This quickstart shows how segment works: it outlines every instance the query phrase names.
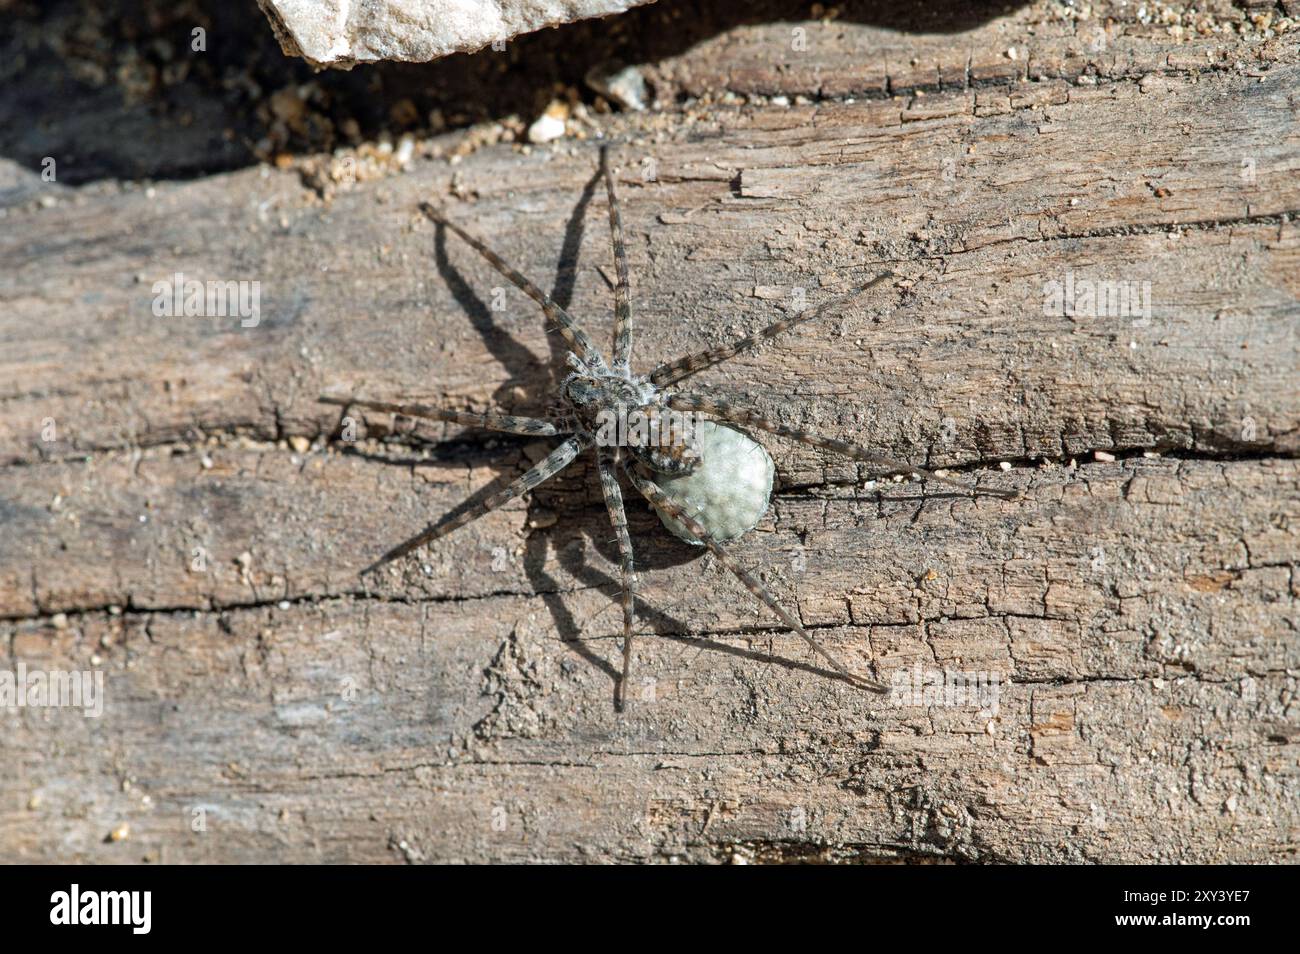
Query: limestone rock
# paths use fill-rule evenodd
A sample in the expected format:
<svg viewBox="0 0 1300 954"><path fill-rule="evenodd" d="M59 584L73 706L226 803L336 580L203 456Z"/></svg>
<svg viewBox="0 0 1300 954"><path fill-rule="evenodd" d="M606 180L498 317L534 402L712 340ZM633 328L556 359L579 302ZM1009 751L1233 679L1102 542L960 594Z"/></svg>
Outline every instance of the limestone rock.
<svg viewBox="0 0 1300 954"><path fill-rule="evenodd" d="M498 40L503 41L520 34L589 18L621 13L652 0L380 0L363 4L348 0L259 0L286 54L301 56L315 66L349 68L356 64L389 60L419 62L432 60L456 52L476 50Z"/></svg>

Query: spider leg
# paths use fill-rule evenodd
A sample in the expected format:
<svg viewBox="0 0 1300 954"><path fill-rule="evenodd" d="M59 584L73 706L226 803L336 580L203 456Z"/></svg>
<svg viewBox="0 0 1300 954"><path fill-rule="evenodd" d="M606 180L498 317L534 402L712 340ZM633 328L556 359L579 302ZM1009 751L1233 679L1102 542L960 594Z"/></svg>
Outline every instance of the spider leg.
<svg viewBox="0 0 1300 954"><path fill-rule="evenodd" d="M930 471L877 454L860 445L814 434L773 422L750 410L736 405L726 399L716 399L688 393L672 395L667 400L668 405L677 410L701 412L734 423L750 426L809 445L829 450L865 462L875 464L897 473L915 473L926 480L1005 499L1015 499L1020 495L1014 490L972 487L962 482L937 475Z"/></svg>
<svg viewBox="0 0 1300 954"><path fill-rule="evenodd" d="M509 415L493 412L483 414L444 409L428 405L386 402L331 395L322 395L317 399L322 403L345 407L354 406L399 414L404 416L446 421L494 431L535 436L550 436L562 433L553 422L541 419Z"/></svg>
<svg viewBox="0 0 1300 954"><path fill-rule="evenodd" d="M615 369L625 371L629 369L632 346L632 322L629 271L620 210L614 179L608 164L608 146L602 146L600 152L601 168L607 188L610 224L616 271L614 344L613 361Z"/></svg>
<svg viewBox="0 0 1300 954"><path fill-rule="evenodd" d="M445 519L387 552L373 563L360 572L364 575L391 561L407 554L428 542L441 537L481 517L511 500L536 487L557 474L572 462L591 442L590 438L573 436L560 445L545 458L505 488L475 506L450 519Z"/></svg>
<svg viewBox="0 0 1300 954"><path fill-rule="evenodd" d="M626 707L632 657L635 583L634 558L621 491L614 466L617 460L614 454L602 448L598 461L601 486L612 526L615 532L621 563L621 593L623 616L623 647L622 674L618 689L617 701L620 710Z"/></svg>
<svg viewBox="0 0 1300 954"><path fill-rule="evenodd" d="M851 683L882 693L890 691L883 684L855 675L808 634L797 620L783 608L773 595L726 550L718 543L698 521L664 493L654 482L640 475L634 467L625 464L624 468L636 487L654 508L678 520L714 554L716 558L742 582L754 596L776 613L785 625L797 633L816 652Z"/></svg>
<svg viewBox="0 0 1300 954"><path fill-rule="evenodd" d="M877 285L892 277L894 273L886 271L845 295L804 311L792 317L779 320L756 333L741 339L731 344L712 348L665 363L650 373L649 380L658 387L665 387L771 339L806 322L814 320L842 307Z"/></svg>
<svg viewBox="0 0 1300 954"><path fill-rule="evenodd" d="M564 308L554 301L532 282L508 264L480 240L444 216L440 210L428 202L421 202L420 209L431 220L448 228L477 251L504 277L539 304L546 317L574 351L594 370L608 370L604 357Z"/></svg>

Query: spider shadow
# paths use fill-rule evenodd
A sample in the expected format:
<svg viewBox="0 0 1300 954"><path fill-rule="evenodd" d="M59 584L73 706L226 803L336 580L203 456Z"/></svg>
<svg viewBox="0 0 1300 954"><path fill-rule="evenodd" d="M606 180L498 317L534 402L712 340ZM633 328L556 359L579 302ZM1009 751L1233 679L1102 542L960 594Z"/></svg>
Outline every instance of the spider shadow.
<svg viewBox="0 0 1300 954"><path fill-rule="evenodd" d="M525 399L519 403L513 398L523 369L540 369L546 373L545 388L551 394L561 379L556 370L564 367L565 346L558 334L548 334L550 361L541 361L494 318L493 310L474 290L473 286L452 263L448 250L446 225L436 222L433 245L435 269L473 328L478 332L491 355L511 372L511 378L492 393L491 406L513 414L546 417L553 409L550 403L524 385ZM583 222L600 176L598 169L586 184L566 227L552 298L565 307L569 305L576 280L576 263L583 233ZM507 463L496 454L496 478L430 524L430 528L476 508L494 494L505 488L515 477L514 455ZM453 446L448 453L445 444L420 433L420 422L415 420L407 433L422 439L429 439L434 449L431 459L406 459L398 462L412 467L442 467L452 460L464 460L464 448ZM521 451L528 440L516 435L493 433L493 440ZM540 309L529 301L537 320L543 320ZM523 377L533 383L533 391L538 389L534 377Z"/></svg>
<svg viewBox="0 0 1300 954"><path fill-rule="evenodd" d="M567 542L553 534L531 534L526 546L525 567L551 613L561 640L592 666L610 677L610 695L613 702L622 672L589 646L582 633L595 619L609 615L608 632L620 633L622 621L619 599L621 579L589 562L584 537L611 567L618 567L617 546L603 511L587 508L586 515ZM667 639L687 649L715 651L738 659L767 664L847 683L841 674L810 662L743 647L712 638L689 636L692 627L673 612L685 599L663 607L651 605L638 595L634 601L636 639ZM651 513L628 513L629 532L634 542L658 531L662 538L657 538L648 560L644 553L638 556L637 569L669 567L700 558L704 552L669 535ZM580 622L569 610L556 580L545 570L548 546L554 548L556 558L567 574L585 587L599 590L609 595L609 604L594 616ZM613 637L611 655L617 659L622 637Z"/></svg>
<svg viewBox="0 0 1300 954"><path fill-rule="evenodd" d="M439 222L436 226L434 244L435 266L452 296L481 336L488 350L511 374L511 379L493 393L493 405L510 413L540 415L553 410L550 400L544 400L541 395L528 395L529 387L524 385L526 398L522 405L514 406L513 392L519 386L520 372L524 367L539 367L548 373L544 385L550 398L563 377L567 348L562 336L550 329L547 338L550 349L550 362L542 362L494 319L493 312L449 259L447 247L447 228ZM559 256L551 298L566 310L571 303L577 277L577 264L584 231L584 221L601 176L598 168L585 185L567 224ZM529 299L526 306L536 321L544 321L540 307ZM527 378L527 382L537 386L535 378ZM478 257L471 249L466 253Z"/></svg>
<svg viewBox="0 0 1300 954"><path fill-rule="evenodd" d="M618 566L619 555L604 506L591 453L587 451L566 473L531 491L529 510L549 509L559 513L582 514L573 537L566 542L554 531L527 534L523 564L527 579L548 608L560 639L585 661L611 678L611 700L616 692L620 671L582 639L584 621L577 620L566 604L561 582L546 569L550 550L572 580L610 594L609 612L618 610L621 580L592 566L586 559L587 545L612 566ZM494 357L512 372L542 363L494 319L493 312L449 259L445 227L439 224L435 233L435 269ZM840 674L816 665L743 648L711 639L686 637L691 630L687 622L638 598L635 602L637 629L643 631L648 623L653 636L664 636L690 646L715 650L739 658L770 663L839 680ZM660 570L699 560L704 551L673 538L659 523L641 497L625 480L620 479L630 527L660 534L655 546L636 554L637 571ZM589 209L602 175L597 168L586 184L566 224L550 297L565 310L572 304L578 273L578 264ZM516 383L505 383L493 394L493 404L513 413L544 413L548 410L540 395L527 393L521 406L511 406ZM551 332L548 390L552 395L565 374L568 347L562 337ZM514 466L504 464L499 479L441 518L440 522L468 510L504 486L513 475ZM538 320L543 320L539 307L533 309ZM621 629L621 616L611 630ZM638 535L632 531L635 552Z"/></svg>

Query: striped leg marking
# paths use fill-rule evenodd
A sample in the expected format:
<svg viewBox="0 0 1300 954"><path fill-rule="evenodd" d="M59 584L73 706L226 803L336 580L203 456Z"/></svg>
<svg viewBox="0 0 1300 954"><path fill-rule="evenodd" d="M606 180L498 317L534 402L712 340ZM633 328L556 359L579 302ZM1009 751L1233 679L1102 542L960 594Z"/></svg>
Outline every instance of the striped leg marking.
<svg viewBox="0 0 1300 954"><path fill-rule="evenodd" d="M893 272L884 272L846 295L824 303L790 318L782 319L768 326L755 334L741 339L729 345L719 346L677 359L656 368L650 375L651 382L659 387L665 387L771 339L804 323L815 320L848 304L870 289L893 277Z"/></svg>
<svg viewBox="0 0 1300 954"><path fill-rule="evenodd" d="M601 486L619 550L621 570L621 595L623 615L623 649L622 674L618 689L618 705L621 710L626 707L631 668L633 637L635 583L634 556L627 525L624 503L615 468L616 456L603 448L598 463Z"/></svg>
<svg viewBox="0 0 1300 954"><path fill-rule="evenodd" d="M540 305L546 317L578 356L595 370L608 370L604 357L567 312L533 283L508 264L480 240L447 218L432 204L425 202L420 205L422 212L434 222L445 226L476 250L501 274Z"/></svg>
<svg viewBox="0 0 1300 954"><path fill-rule="evenodd" d="M353 406L398 414L409 417L422 418L444 421L501 432L538 436L551 436L562 433L553 422L541 419L508 415L492 412L482 414L438 408L430 405L387 402L321 394L318 400L323 403L345 407Z"/></svg>
<svg viewBox="0 0 1300 954"><path fill-rule="evenodd" d="M576 436L568 439L540 462L505 488L455 517L436 524L391 550L363 570L362 574L368 573L389 562L411 552L426 543L439 538L477 519L548 480L569 465L583 449L590 445L590 439Z"/></svg>
<svg viewBox="0 0 1300 954"><path fill-rule="evenodd" d="M1019 496L1016 491L973 487L959 481L937 475L930 471L874 453L861 445L821 436L773 422L750 410L736 405L724 399L715 399L693 394L676 394L666 399L669 406L677 410L701 412L733 423L746 425L882 467L894 473L914 473L927 480L962 489L975 494L984 494L1004 499L1015 499Z"/></svg>
<svg viewBox="0 0 1300 954"><path fill-rule="evenodd" d="M614 345L613 362L616 369L628 370L632 347L632 322L629 272L619 203L617 198L615 182L608 163L608 146L602 146L600 153L601 168L607 188L610 226L616 269Z"/></svg>

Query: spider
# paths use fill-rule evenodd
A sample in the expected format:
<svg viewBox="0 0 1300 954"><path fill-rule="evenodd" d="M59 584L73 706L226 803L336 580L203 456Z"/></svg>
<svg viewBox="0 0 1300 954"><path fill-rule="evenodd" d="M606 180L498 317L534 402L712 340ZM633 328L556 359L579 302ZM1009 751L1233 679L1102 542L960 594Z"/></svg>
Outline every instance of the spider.
<svg viewBox="0 0 1300 954"><path fill-rule="evenodd" d="M570 349L566 360L572 370L558 388L564 415L548 419L451 410L425 405L321 394L322 403L351 406L529 436L569 436L544 459L500 491L454 517L444 518L391 550L360 572L363 576L479 518L555 476L586 450L596 448L599 480L620 557L623 626L622 669L614 701L619 710L625 709L632 661L636 574L618 472L622 470L667 526L684 539L707 548L760 601L851 684L881 693L888 687L853 672L815 640L752 573L721 544L753 528L769 506L771 470L766 452L737 426L747 426L885 468L975 492L975 488L922 469L878 455L864 447L776 423L732 401L698 394L665 392L686 378L846 305L894 276L887 270L845 295L775 322L747 337L663 363L645 375L635 375L630 366L633 340L630 283L620 208L606 145L600 151L600 172L606 187L616 276L612 362L608 361L570 314L485 244L425 201L419 208L431 221L452 231L485 258L501 274L539 305L551 330L560 334ZM741 502L740 523L715 500L693 505L656 482L709 472L709 467L736 470L737 456L760 451L769 466L767 488ZM733 459L708 458L681 423L624 433L621 442L608 440L603 426L612 419L627 417L629 409L654 425L669 419L667 412L685 412L720 421L732 437L713 448ZM1015 492L982 488L985 493L1009 499Z"/></svg>

